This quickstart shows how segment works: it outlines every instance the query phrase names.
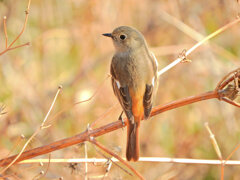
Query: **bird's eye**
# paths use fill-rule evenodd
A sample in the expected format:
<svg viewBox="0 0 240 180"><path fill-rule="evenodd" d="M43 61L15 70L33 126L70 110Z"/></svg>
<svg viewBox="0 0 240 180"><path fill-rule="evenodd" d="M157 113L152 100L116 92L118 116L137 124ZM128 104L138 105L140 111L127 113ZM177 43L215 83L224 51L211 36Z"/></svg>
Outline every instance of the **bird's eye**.
<svg viewBox="0 0 240 180"><path fill-rule="evenodd" d="M120 34L120 39L122 40L126 39L126 36L122 34L121 36Z"/></svg>

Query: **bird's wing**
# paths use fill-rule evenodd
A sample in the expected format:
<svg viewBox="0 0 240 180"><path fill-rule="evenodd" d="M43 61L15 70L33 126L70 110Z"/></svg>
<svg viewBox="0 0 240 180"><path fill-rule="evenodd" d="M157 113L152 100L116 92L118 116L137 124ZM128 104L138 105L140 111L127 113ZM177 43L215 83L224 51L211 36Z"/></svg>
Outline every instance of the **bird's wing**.
<svg viewBox="0 0 240 180"><path fill-rule="evenodd" d="M147 119L150 115L152 107L152 101L153 97L152 99L153 91L153 85L150 85L146 84L146 86L145 93L143 98L144 114L144 118Z"/></svg>
<svg viewBox="0 0 240 180"><path fill-rule="evenodd" d="M112 63L111 66L110 72L112 76L112 85L114 93L117 97L127 117L131 122L133 117L132 110L132 101L129 92L129 88L127 86L121 87L121 85L115 74L114 69Z"/></svg>
<svg viewBox="0 0 240 180"><path fill-rule="evenodd" d="M155 96L157 91L158 85L158 79L157 75L158 67L158 62L154 54L154 53L151 52L151 59L153 66L154 75L152 79L152 84L146 84L145 92L144 95L143 99L144 113L144 118L147 119L150 115L152 107L153 101L153 96Z"/></svg>

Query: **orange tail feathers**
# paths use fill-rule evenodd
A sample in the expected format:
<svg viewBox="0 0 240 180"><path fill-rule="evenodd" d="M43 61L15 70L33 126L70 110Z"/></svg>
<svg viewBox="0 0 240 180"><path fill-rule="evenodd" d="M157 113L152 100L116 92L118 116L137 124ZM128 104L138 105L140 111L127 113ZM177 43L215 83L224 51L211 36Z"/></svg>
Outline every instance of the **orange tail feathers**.
<svg viewBox="0 0 240 180"><path fill-rule="evenodd" d="M127 126L127 142L126 157L128 161L138 161L139 157L139 133L140 121L138 122L136 122L133 124L132 125L130 121L128 125Z"/></svg>

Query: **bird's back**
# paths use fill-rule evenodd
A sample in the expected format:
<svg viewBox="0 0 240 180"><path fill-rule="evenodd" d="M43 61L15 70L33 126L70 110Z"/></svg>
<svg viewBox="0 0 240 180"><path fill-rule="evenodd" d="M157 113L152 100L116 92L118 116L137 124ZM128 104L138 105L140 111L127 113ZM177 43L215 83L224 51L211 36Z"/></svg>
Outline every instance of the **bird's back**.
<svg viewBox="0 0 240 180"><path fill-rule="evenodd" d="M153 61L154 61L149 53L143 48L144 49L139 49L136 51L125 52L117 53L115 54L112 60L112 65L114 70L117 77L116 77L119 81L122 87L127 86L130 88L132 88L137 91L140 88L144 88L140 86L145 86L145 84L150 84L152 83L152 79L154 76L154 66Z"/></svg>

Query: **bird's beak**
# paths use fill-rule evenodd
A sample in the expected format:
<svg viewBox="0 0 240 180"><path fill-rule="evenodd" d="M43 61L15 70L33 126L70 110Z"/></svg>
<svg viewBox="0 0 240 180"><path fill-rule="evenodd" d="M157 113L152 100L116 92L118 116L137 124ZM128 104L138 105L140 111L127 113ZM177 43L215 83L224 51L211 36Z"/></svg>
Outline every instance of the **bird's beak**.
<svg viewBox="0 0 240 180"><path fill-rule="evenodd" d="M102 36L111 37L112 39L112 34L110 33L105 33L101 35L104 35Z"/></svg>

